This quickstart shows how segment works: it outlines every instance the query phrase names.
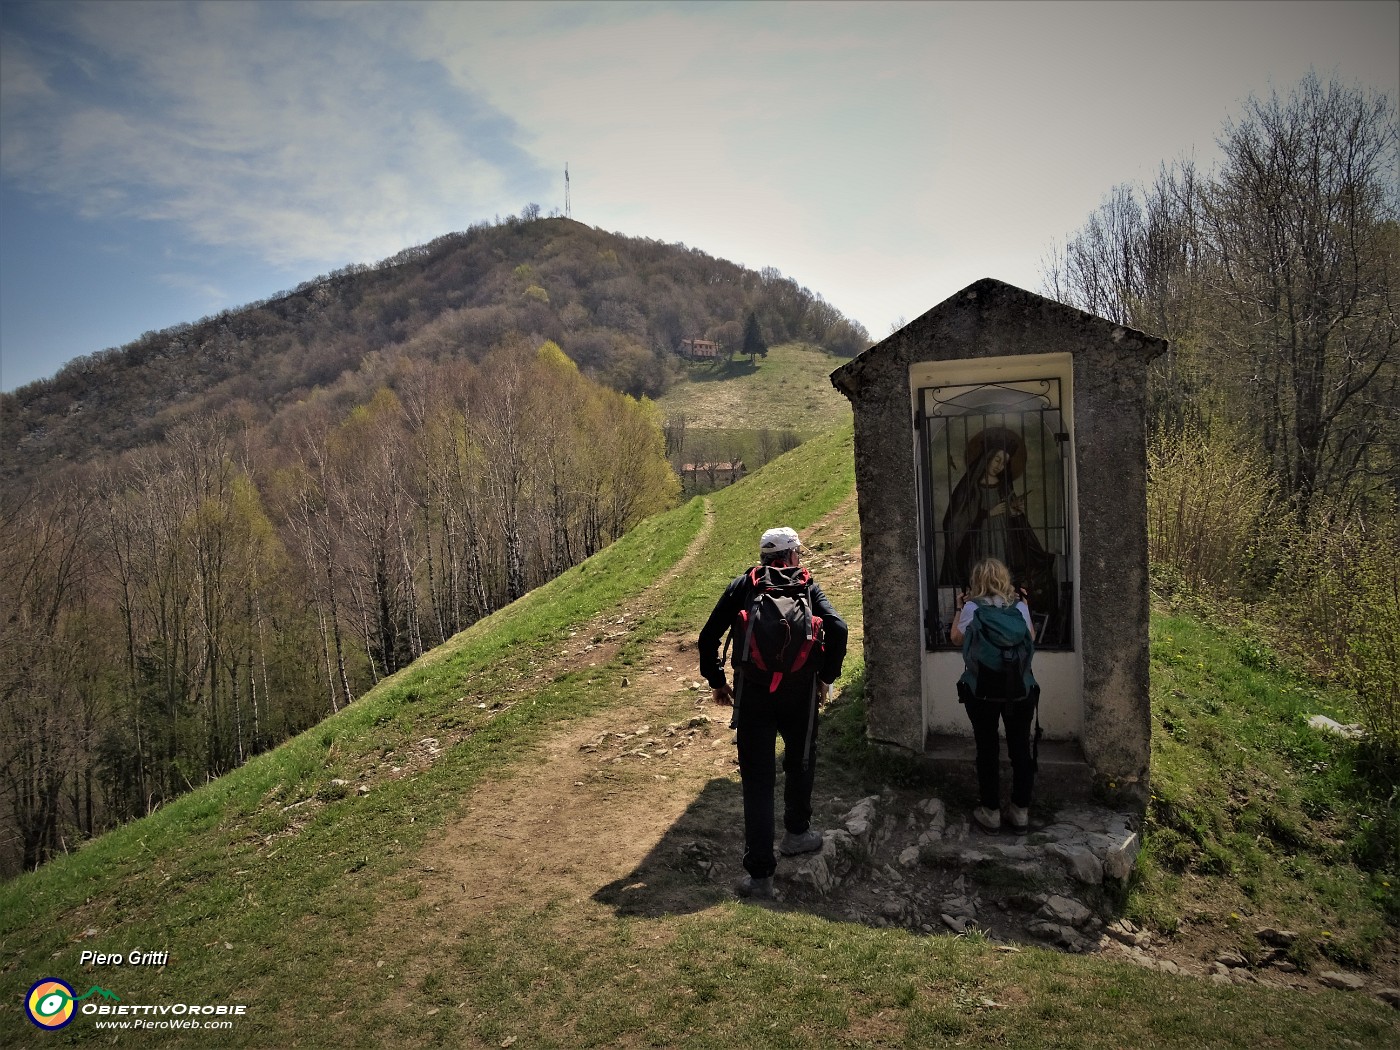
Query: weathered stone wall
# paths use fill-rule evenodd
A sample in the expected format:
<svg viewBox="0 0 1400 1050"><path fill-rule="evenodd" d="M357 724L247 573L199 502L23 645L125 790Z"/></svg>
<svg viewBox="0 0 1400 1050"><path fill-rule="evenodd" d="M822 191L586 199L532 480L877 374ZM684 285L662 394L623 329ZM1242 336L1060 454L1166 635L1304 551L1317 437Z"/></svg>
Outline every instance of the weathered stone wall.
<svg viewBox="0 0 1400 1050"><path fill-rule="evenodd" d="M1149 599L1146 523L1146 443L1145 432L1146 364L1153 354L1141 334L1118 328L1086 345L1074 358L1075 398L1075 448L1078 488L1082 657L1086 732L1082 741L1086 760L1100 778L1134 796L1146 785L1150 751L1149 655L1148 643Z"/></svg>
<svg viewBox="0 0 1400 1050"><path fill-rule="evenodd" d="M908 358L897 345L889 355L867 362L868 376L855 415L855 468L858 488L861 536L868 731L870 738L918 752L923 749L921 654L923 649L920 603L918 506L916 496L914 435L907 380ZM870 577L870 566L878 567L878 590ZM866 491L879 494L867 499Z"/></svg>
<svg viewBox="0 0 1400 1050"><path fill-rule="evenodd" d="M1073 361L1074 433L1078 499L1079 587L1085 710L1084 753L1096 776L1136 795L1132 785L1146 783L1150 733L1148 692L1145 443L1146 366L1166 343L1003 283L986 278L956 294L832 374L832 383L852 401L855 418L855 459L861 522L869 735L874 739L922 752L922 639L916 463L909 371L914 362L1068 353Z"/></svg>

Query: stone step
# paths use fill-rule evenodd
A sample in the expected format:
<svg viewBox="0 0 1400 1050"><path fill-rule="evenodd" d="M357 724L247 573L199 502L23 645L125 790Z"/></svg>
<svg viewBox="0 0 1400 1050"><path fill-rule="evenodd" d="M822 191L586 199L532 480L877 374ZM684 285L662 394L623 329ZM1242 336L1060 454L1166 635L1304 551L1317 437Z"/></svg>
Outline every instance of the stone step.
<svg viewBox="0 0 1400 1050"><path fill-rule="evenodd" d="M1069 799L1089 798L1092 787L1092 770L1085 760L1079 741L1042 740L1039 747L1036 780L1036 796ZM975 744L971 736L957 736L949 734L929 734L923 760L934 771L976 792ZM1001 779L1005 788L1010 788L1011 770L1003 743L1001 761Z"/></svg>

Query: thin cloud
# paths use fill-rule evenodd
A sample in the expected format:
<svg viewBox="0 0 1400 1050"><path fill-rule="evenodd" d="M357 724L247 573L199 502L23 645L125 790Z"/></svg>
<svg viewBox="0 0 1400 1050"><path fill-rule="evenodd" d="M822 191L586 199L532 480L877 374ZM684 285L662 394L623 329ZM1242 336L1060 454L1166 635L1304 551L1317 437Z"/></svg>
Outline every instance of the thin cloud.
<svg viewBox="0 0 1400 1050"><path fill-rule="evenodd" d="M517 125L469 91L448 85L440 71L387 49L383 41L300 4L124 4L56 5L50 21L7 38L3 175L30 192L65 197L85 215L172 221L201 244L252 250L279 267L381 257L467 224L482 213L518 207L544 183L540 168L522 148Z"/></svg>
<svg viewBox="0 0 1400 1050"><path fill-rule="evenodd" d="M197 300L204 302L207 309L216 309L229 300L227 288L184 270L159 273L155 275L158 282L167 287L189 293Z"/></svg>

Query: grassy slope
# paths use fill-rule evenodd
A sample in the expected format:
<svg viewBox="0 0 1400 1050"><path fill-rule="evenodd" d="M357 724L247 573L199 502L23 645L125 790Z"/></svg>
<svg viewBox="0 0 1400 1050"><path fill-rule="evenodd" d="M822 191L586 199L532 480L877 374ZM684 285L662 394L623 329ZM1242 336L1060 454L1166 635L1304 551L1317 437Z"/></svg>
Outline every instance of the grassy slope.
<svg viewBox="0 0 1400 1050"><path fill-rule="evenodd" d="M0 888L0 958L5 958L0 1044L33 1038L17 1004L31 982L50 973L84 985L98 980L133 1002L245 1002L251 1006L231 1045L501 1044L516 1035L520 1045L928 1045L957 1038L1029 1046L1334 1044L1345 1037L1372 1046L1397 1037L1395 1019L1371 1000L1229 987L1039 950L1004 955L974 938L928 937L728 904L690 915L615 918L585 938L561 918L556 902L521 899L485 928L446 932L437 950L371 935L385 909L413 898L415 857L481 779L506 775L529 747L561 722L612 703L616 668L585 668L515 695L510 706L476 708L477 699L506 696L578 624L662 575L698 532L703 507L696 501L649 522L594 559L449 643L319 727L157 813ZM692 573L663 589L654 615L617 654L618 664L669 626L699 624L722 583L747 560L755 531L779 517L801 529L840 503L852 489L849 427L777 460L768 470L712 497L716 518ZM449 745L436 763L413 776L380 781L368 796L338 799L328 782L404 756L430 735ZM173 964L160 971L77 971L79 948L125 952L136 946L171 950ZM1143 888L1154 909L1178 908L1181 894L1160 871ZM93 1038L96 1031L80 1019L46 1045ZM1171 641L1189 661L1199 643L1172 622ZM215 1045L207 1037L140 1034L138 1040ZM1230 653L1201 652L1228 672ZM490 1010L457 1010L462 1001L494 1004ZM403 1002L421 1005L405 1022ZM847 677L862 677L857 658Z"/></svg>
<svg viewBox="0 0 1400 1050"><path fill-rule="evenodd" d="M1400 820L1389 772L1365 766L1366 750L1307 726L1308 716L1324 713L1345 723L1355 719L1344 695L1324 692L1279 666L1270 653L1246 632L1217 629L1189 615L1161 612L1152 623L1153 771L1148 848L1128 912L1160 929L1176 932L1195 924L1213 928L1250 958L1261 951L1253 932L1270 918L1302 934L1290 954L1297 964L1325 969L1339 963L1384 971L1394 960L1379 953L1388 936L1393 951L1396 924L1400 922Z"/></svg>
<svg viewBox="0 0 1400 1050"><path fill-rule="evenodd" d="M689 426L697 430L715 430L759 428L791 428L803 433L817 432L845 422L850 418L849 402L830 385L829 374L844 361L810 345L794 343L771 347L768 354L751 365L747 358L737 356L732 362L688 365L688 378L677 382L658 402L666 415L685 414Z"/></svg>

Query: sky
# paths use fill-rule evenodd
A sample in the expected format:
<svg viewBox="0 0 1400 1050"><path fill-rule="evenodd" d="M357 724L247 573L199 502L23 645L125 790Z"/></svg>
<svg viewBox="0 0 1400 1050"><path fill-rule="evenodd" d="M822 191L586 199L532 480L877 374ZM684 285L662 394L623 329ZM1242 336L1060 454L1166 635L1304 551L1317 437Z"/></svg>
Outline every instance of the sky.
<svg viewBox="0 0 1400 1050"><path fill-rule="evenodd" d="M863 324L875 339L987 275L1037 291L1047 253L1080 226L1116 184L1150 182L1162 163L1186 156L1210 168L1221 129L1250 95L1287 94L1306 73L1400 97L1400 2L566 3L260 2L0 1L0 391L51 375L67 360L272 295L349 263L374 263L413 245L536 205L562 214L567 162L574 219L605 230L687 245L756 269L773 266Z"/></svg>

